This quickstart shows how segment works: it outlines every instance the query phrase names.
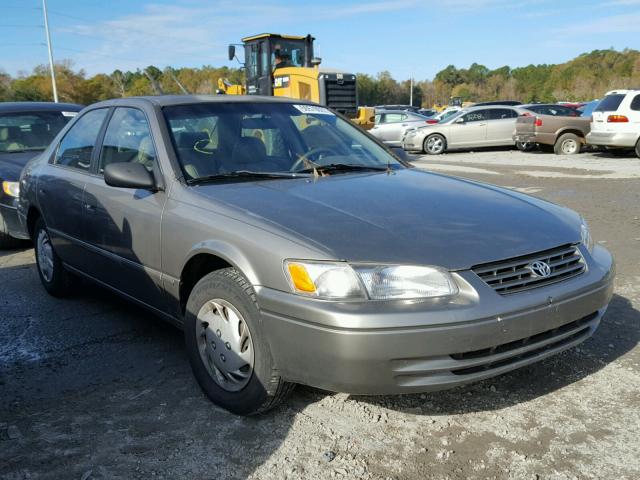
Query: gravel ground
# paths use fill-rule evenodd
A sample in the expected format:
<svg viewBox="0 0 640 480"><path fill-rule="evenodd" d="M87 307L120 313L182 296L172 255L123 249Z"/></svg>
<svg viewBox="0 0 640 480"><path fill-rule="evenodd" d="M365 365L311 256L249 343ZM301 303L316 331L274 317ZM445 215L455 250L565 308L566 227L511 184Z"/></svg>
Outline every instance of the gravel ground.
<svg viewBox="0 0 640 480"><path fill-rule="evenodd" d="M0 479L50 478L55 479L143 478L246 479L425 479L429 478L630 479L640 478L640 374L638 342L640 338L640 160L632 156L618 157L590 153L572 157L496 150L415 158L418 167L476 179L524 191L577 209L588 219L595 237L615 254L618 264L615 296L598 332L581 346L550 359L498 378L449 391L422 395L358 397L298 387L286 405L258 418L239 418L213 406L202 395L190 373L180 332L149 314L87 283L74 298L59 300L48 297L39 284L31 250L0 252Z"/></svg>

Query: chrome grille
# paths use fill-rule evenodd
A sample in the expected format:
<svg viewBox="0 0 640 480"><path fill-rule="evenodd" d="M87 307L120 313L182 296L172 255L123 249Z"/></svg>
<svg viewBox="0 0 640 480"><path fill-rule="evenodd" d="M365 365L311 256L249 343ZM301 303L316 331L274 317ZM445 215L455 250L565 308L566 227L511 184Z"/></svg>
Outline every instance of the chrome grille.
<svg viewBox="0 0 640 480"><path fill-rule="evenodd" d="M504 295L523 291L555 283L582 274L585 269L585 263L577 245L570 244L533 254L475 266L471 270L497 292ZM537 261L545 262L550 268L550 274L546 277L542 277L533 273L530 265Z"/></svg>

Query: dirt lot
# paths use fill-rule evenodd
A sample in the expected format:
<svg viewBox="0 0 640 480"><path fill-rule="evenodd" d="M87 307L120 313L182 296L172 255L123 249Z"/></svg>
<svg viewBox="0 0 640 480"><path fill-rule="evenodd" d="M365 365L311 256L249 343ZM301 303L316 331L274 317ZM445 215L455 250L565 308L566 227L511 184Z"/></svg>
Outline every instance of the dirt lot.
<svg viewBox="0 0 640 480"><path fill-rule="evenodd" d="M351 478L365 479L488 478L566 479L640 478L640 423L640 159L588 153L573 157L502 150L452 154L415 160L417 166L507 186L579 209L590 223L594 237L614 253L618 263L615 297L597 334L583 345L549 360L479 384L440 393L394 397L355 397L299 387L285 406L258 418L238 418L215 407L203 397L190 373L180 333L158 319L89 284L73 298L58 301L47 296L39 285L31 249L0 253L0 478L96 479L100 478L297 479Z"/></svg>

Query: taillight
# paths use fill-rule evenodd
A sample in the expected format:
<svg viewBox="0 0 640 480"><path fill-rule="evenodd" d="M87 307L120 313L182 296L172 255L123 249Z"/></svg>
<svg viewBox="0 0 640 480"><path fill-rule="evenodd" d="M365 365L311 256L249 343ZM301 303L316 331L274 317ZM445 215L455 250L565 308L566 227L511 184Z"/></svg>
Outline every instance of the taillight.
<svg viewBox="0 0 640 480"><path fill-rule="evenodd" d="M543 124L542 119L538 117L537 117L534 124L535 124L536 127L541 127Z"/></svg>
<svg viewBox="0 0 640 480"><path fill-rule="evenodd" d="M427 122L425 123L430 124L435 124L439 123L438 120L430 119L425 121Z"/></svg>
<svg viewBox="0 0 640 480"><path fill-rule="evenodd" d="M608 124L609 123L624 123L629 122L628 118L626 116L622 115L609 115L607 119Z"/></svg>

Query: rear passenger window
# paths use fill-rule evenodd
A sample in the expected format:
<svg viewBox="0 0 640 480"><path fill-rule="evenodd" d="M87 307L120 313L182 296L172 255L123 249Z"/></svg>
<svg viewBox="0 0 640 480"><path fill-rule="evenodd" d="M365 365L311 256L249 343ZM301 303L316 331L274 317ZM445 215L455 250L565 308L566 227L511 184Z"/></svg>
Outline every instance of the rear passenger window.
<svg viewBox="0 0 640 480"><path fill-rule="evenodd" d="M80 117L77 122L73 125L63 138L58 147L55 158L54 163L58 165L89 171L91 166L91 159L94 146L108 110L105 108L90 111Z"/></svg>
<svg viewBox="0 0 640 480"><path fill-rule="evenodd" d="M488 120L500 120L505 119L516 118L517 116L516 111L509 109L491 109L489 111Z"/></svg>
<svg viewBox="0 0 640 480"><path fill-rule="evenodd" d="M640 111L640 93L633 98L633 99L630 106L631 110L638 111Z"/></svg>
<svg viewBox="0 0 640 480"><path fill-rule="evenodd" d="M402 121L402 114L396 113L385 114L385 122L383 123L397 123Z"/></svg>
<svg viewBox="0 0 640 480"><path fill-rule="evenodd" d="M146 117L142 111L132 108L120 107L115 110L109 122L104 139L100 157L99 172L102 173L107 165L114 163L137 162L145 166L149 171L153 170L156 158L156 154L149 127Z"/></svg>

